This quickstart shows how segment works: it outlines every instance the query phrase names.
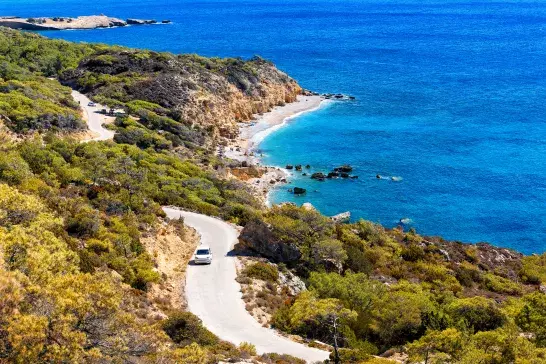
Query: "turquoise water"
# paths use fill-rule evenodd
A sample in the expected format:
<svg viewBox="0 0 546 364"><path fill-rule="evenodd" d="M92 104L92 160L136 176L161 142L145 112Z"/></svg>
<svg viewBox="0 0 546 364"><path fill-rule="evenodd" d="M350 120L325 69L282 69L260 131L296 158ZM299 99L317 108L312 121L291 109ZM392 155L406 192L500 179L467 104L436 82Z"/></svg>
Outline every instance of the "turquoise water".
<svg viewBox="0 0 546 364"><path fill-rule="evenodd" d="M409 218L417 231L470 242L487 241L528 253L546 251L546 4L539 2L463 2L332 0L173 1L97 0L92 2L37 0L5 0L0 3L0 14L28 16L68 16L103 13L111 16L171 19L175 24L87 31L47 32L48 36L77 41L100 42L184 53L193 52L209 56L250 56L258 54L270 59L308 88L322 92L341 92L356 96L356 101L333 103L314 113L300 117L266 139L262 145L267 162L279 165L302 163L312 165L315 171L326 171L339 164L352 163L360 179L317 182L295 175L292 185L309 189L307 196L295 198L282 187L271 196L273 201L311 202L327 215L350 210L355 218L365 218L393 227L402 218ZM377 173L386 176L400 176L402 181L376 180Z"/></svg>

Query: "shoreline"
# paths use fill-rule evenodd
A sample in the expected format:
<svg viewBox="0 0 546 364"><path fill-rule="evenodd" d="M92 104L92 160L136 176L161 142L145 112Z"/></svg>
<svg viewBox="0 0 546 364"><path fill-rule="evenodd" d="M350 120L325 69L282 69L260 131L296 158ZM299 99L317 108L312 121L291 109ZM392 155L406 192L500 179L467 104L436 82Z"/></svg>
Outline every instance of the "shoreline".
<svg viewBox="0 0 546 364"><path fill-rule="evenodd" d="M257 197L263 200L264 206L270 207L269 195L272 189L278 185L284 183L288 183L287 179L291 174L279 166L272 166L262 165L262 154L258 154L259 146L269 135L289 124L290 121L307 113L319 110L328 103L328 99L323 96L313 95L299 95L296 101L282 106L276 106L269 112L256 116L255 119L245 123L240 126L237 138L229 143L226 147L220 147L218 154L222 154L228 158L239 161L247 165L263 169L263 174L259 177L253 177L243 181L250 185L256 192Z"/></svg>

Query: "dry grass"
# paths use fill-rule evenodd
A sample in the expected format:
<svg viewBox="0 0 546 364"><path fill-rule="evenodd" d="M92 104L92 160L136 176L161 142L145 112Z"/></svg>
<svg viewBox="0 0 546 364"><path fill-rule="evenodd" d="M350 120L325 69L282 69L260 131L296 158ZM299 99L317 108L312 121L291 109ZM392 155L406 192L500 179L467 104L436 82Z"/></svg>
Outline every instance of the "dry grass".
<svg viewBox="0 0 546 364"><path fill-rule="evenodd" d="M263 264L264 260L259 258L249 257L239 257L237 267L238 275L237 280L241 286L242 298L245 303L246 310L264 327L269 327L272 316L276 310L282 306L283 302L289 298L287 287L282 287L277 282L263 280L247 276L248 268L258 263Z"/></svg>

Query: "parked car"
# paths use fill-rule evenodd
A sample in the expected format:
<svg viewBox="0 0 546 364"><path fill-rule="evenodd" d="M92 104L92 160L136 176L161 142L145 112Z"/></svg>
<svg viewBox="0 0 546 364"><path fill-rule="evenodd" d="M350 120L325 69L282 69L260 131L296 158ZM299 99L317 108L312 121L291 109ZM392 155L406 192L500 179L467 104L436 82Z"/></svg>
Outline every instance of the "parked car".
<svg viewBox="0 0 546 364"><path fill-rule="evenodd" d="M90 107L94 107L97 105L93 102L89 102L88 105Z"/></svg>
<svg viewBox="0 0 546 364"><path fill-rule="evenodd" d="M197 264L211 264L213 256L211 249L207 246L199 246L194 256L194 263Z"/></svg>

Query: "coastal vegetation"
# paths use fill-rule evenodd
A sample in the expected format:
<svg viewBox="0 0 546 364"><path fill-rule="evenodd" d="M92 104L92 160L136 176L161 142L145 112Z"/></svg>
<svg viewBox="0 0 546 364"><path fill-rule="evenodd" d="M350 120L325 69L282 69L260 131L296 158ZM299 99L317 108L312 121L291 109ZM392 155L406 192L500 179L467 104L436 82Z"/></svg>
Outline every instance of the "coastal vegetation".
<svg viewBox="0 0 546 364"><path fill-rule="evenodd" d="M360 361L370 356L390 350L405 352L410 362L497 363L538 363L546 360L546 347L544 343L542 325L546 312L542 308L546 303L541 277L544 265L543 255L526 257L518 253L484 244L470 245L419 236L415 231L390 230L363 220L350 224L337 224L314 210L286 204L269 209L258 219L248 223L241 234L240 250L257 253L296 272L306 281L308 290L289 300L273 314L272 325L281 331L333 344L332 319L339 321L337 343L343 347L340 357L351 358L347 362Z"/></svg>
<svg viewBox="0 0 546 364"><path fill-rule="evenodd" d="M260 261L244 269L244 278L264 280L270 293L257 303L274 306L271 325L287 333L333 345L332 323L336 321L339 356L343 362L385 363L390 361L370 356L387 352L404 352L410 362L445 363L538 363L546 361L546 256L524 256L516 252L484 244L470 245L421 236L412 230L388 229L365 220L341 225L313 210L288 204L265 210L243 182L225 178L222 169L231 162L212 154L213 147L235 134L237 123L278 104L292 101L302 88L266 60L213 59L44 39L37 35L4 29L0 31L0 119L8 130L0 138L0 362L115 362L214 363L220 360L253 357L264 363L301 363L298 359L271 353L258 357L250 342L237 347L219 339L183 308L156 303L147 293L166 279L158 272L156 258L143 244L143 236L153 236L166 221L161 205L174 205L242 225L240 251L255 254L277 265ZM128 111L110 126L116 133L113 141L80 143L69 135L85 127L77 104L71 99L69 85L87 93L96 101ZM308 289L282 302L273 299L279 275L289 270L303 279Z"/></svg>

